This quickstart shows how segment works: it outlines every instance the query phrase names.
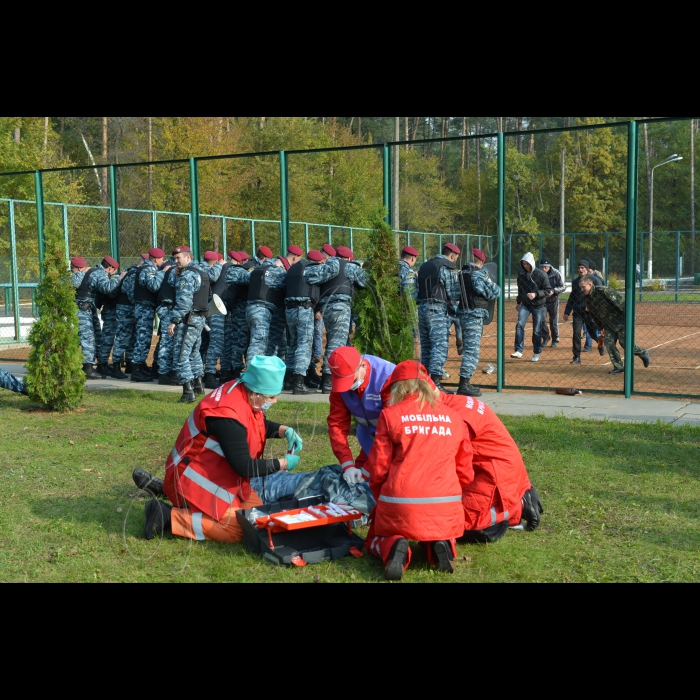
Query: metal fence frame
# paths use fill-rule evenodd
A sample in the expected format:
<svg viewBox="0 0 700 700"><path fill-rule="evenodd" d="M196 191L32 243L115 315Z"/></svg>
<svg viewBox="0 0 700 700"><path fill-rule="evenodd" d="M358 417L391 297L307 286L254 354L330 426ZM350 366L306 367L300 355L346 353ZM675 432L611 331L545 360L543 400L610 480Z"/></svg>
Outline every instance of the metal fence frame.
<svg viewBox="0 0 700 700"><path fill-rule="evenodd" d="M437 143L492 139L496 141L498 148L498 247L499 286L504 287L506 234L506 138L522 136L523 132L518 131L410 141L399 141L367 145L212 156L164 161L61 168L0 173L0 177L9 177L34 175L40 264L43 263L44 251L45 206L43 186L43 173L108 168L110 188L110 225L111 255L119 261L119 211L117 197L117 168L189 163L191 207L191 247L196 258L201 258L200 239L200 216L198 178L199 162L275 156L279 157L281 214L280 231L280 246L284 251L290 240L289 157L301 154L364 150L381 150L383 166L383 184L382 199L386 214L386 221L392 226L392 148L423 143ZM528 134L557 133L627 128L628 144L626 249L626 271L637 269L637 242L639 155L639 124L663 123L692 120L699 117L665 117L645 120L531 130ZM625 352L626 357L632 357L635 340L636 275L625 274L627 332ZM497 392L503 392L505 385L505 304L498 304L498 343ZM630 399L634 393L634 362L625 362L624 395ZM19 337L19 299L15 297L15 322ZM12 257L16 264L16 249L12 246ZM18 280L13 279L13 287L18 290ZM510 387L530 390L534 387Z"/></svg>

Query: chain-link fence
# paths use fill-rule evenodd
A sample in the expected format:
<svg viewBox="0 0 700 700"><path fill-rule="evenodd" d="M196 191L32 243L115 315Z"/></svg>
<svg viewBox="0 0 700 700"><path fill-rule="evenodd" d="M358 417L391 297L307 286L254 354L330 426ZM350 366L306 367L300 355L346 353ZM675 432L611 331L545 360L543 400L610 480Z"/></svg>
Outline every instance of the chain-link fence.
<svg viewBox="0 0 700 700"><path fill-rule="evenodd" d="M674 118L603 125L580 123L570 128L361 146L190 159L167 162L0 175L0 358L22 358L34 310L32 301L41 261L37 213L40 206L47 226L60 227L67 244L66 256L84 256L92 266L109 253L126 268L153 246L167 250L187 242L200 258L206 250L255 252L262 244L282 253L291 242L307 250L329 243L350 246L361 261L373 256L368 237L379 212L385 211L397 234L397 250L409 245L420 251L422 262L436 256L449 241L462 249L458 267L465 264L473 247L483 250L488 260L502 263L497 277L504 291L496 320L484 329L480 364L472 382L488 389L521 388L536 390L568 387L607 392L700 395L696 310L700 294L700 246L696 240L694 164L691 160L697 118ZM581 338L580 364L576 364L573 319L563 320L582 259L586 259L622 301L626 335L651 354L651 366L646 370L640 361L623 375L612 373L611 357L598 351L598 338ZM550 327L549 335L559 335L559 347L544 349L533 363L532 317L523 322L525 339L516 338L518 278L524 253L548 262L562 274L564 290L559 299L558 326ZM452 317L444 382L457 384L461 370L456 317ZM523 358L510 357L523 344Z"/></svg>

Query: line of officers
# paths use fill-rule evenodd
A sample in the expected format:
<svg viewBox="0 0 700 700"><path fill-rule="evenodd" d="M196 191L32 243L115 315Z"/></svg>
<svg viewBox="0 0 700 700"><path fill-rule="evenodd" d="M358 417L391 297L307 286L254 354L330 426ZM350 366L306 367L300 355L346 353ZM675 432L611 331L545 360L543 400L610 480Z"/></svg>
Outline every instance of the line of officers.
<svg viewBox="0 0 700 700"><path fill-rule="evenodd" d="M268 247L262 246L252 258L245 252L230 251L226 262L219 253L207 251L202 262L195 261L189 246L176 246L168 260L164 250L154 248L142 256L142 261L119 274L119 263L108 255L96 268L89 268L84 258L71 259L72 284L76 290L80 336L86 379L112 378L143 382L157 381L162 385L179 385L183 387L182 403L194 403L207 387L212 389L241 376L246 357L277 356L286 361L285 389L297 395L331 391L331 370L327 361L335 349L350 344L353 294L368 285L369 277L349 248L325 245L321 251L310 251L305 258L301 247L289 246L286 255L275 256ZM156 315L159 321L159 339L150 368L148 364ZM227 315L211 314L210 304L216 294L227 308ZM317 376L314 360L323 358L322 377ZM209 338L204 349L201 341L206 328ZM322 350L324 326L326 337L325 355Z"/></svg>

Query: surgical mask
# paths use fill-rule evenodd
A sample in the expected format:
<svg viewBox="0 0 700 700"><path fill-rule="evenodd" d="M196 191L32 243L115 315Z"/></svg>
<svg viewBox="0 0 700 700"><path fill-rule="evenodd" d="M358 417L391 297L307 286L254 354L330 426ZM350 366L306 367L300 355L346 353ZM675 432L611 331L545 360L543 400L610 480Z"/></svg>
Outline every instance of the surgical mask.
<svg viewBox="0 0 700 700"><path fill-rule="evenodd" d="M274 405L274 403L269 401L264 403L260 406L259 407L251 404L251 408L252 407L254 411L261 412L266 412L270 410Z"/></svg>
<svg viewBox="0 0 700 700"><path fill-rule="evenodd" d="M361 386L363 382L363 380L357 380L353 386L351 387L351 391L357 391Z"/></svg>

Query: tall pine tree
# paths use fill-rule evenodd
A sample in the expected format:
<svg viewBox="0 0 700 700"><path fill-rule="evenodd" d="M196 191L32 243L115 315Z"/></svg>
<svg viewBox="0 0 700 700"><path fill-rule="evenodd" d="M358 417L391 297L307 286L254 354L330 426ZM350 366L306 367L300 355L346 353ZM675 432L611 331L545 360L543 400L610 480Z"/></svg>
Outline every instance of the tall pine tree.
<svg viewBox="0 0 700 700"><path fill-rule="evenodd" d="M361 292L355 307L359 320L355 341L361 353L377 356L396 364L415 357L414 329L417 325L417 315L416 304L410 297L401 293L397 265L396 239L392 227L381 219L370 236L370 248L373 252L372 257L365 265L370 277L369 288Z"/></svg>
<svg viewBox="0 0 700 700"><path fill-rule="evenodd" d="M32 348L27 365L26 381L30 398L52 410L65 411L76 409L83 401L85 376L82 370L83 360L78 331L77 307L75 303L75 291L70 282L70 276L66 269L66 251L62 235L55 227L46 226L46 252L43 267L43 278L38 289L37 302L39 317L32 327L29 338Z"/></svg>

